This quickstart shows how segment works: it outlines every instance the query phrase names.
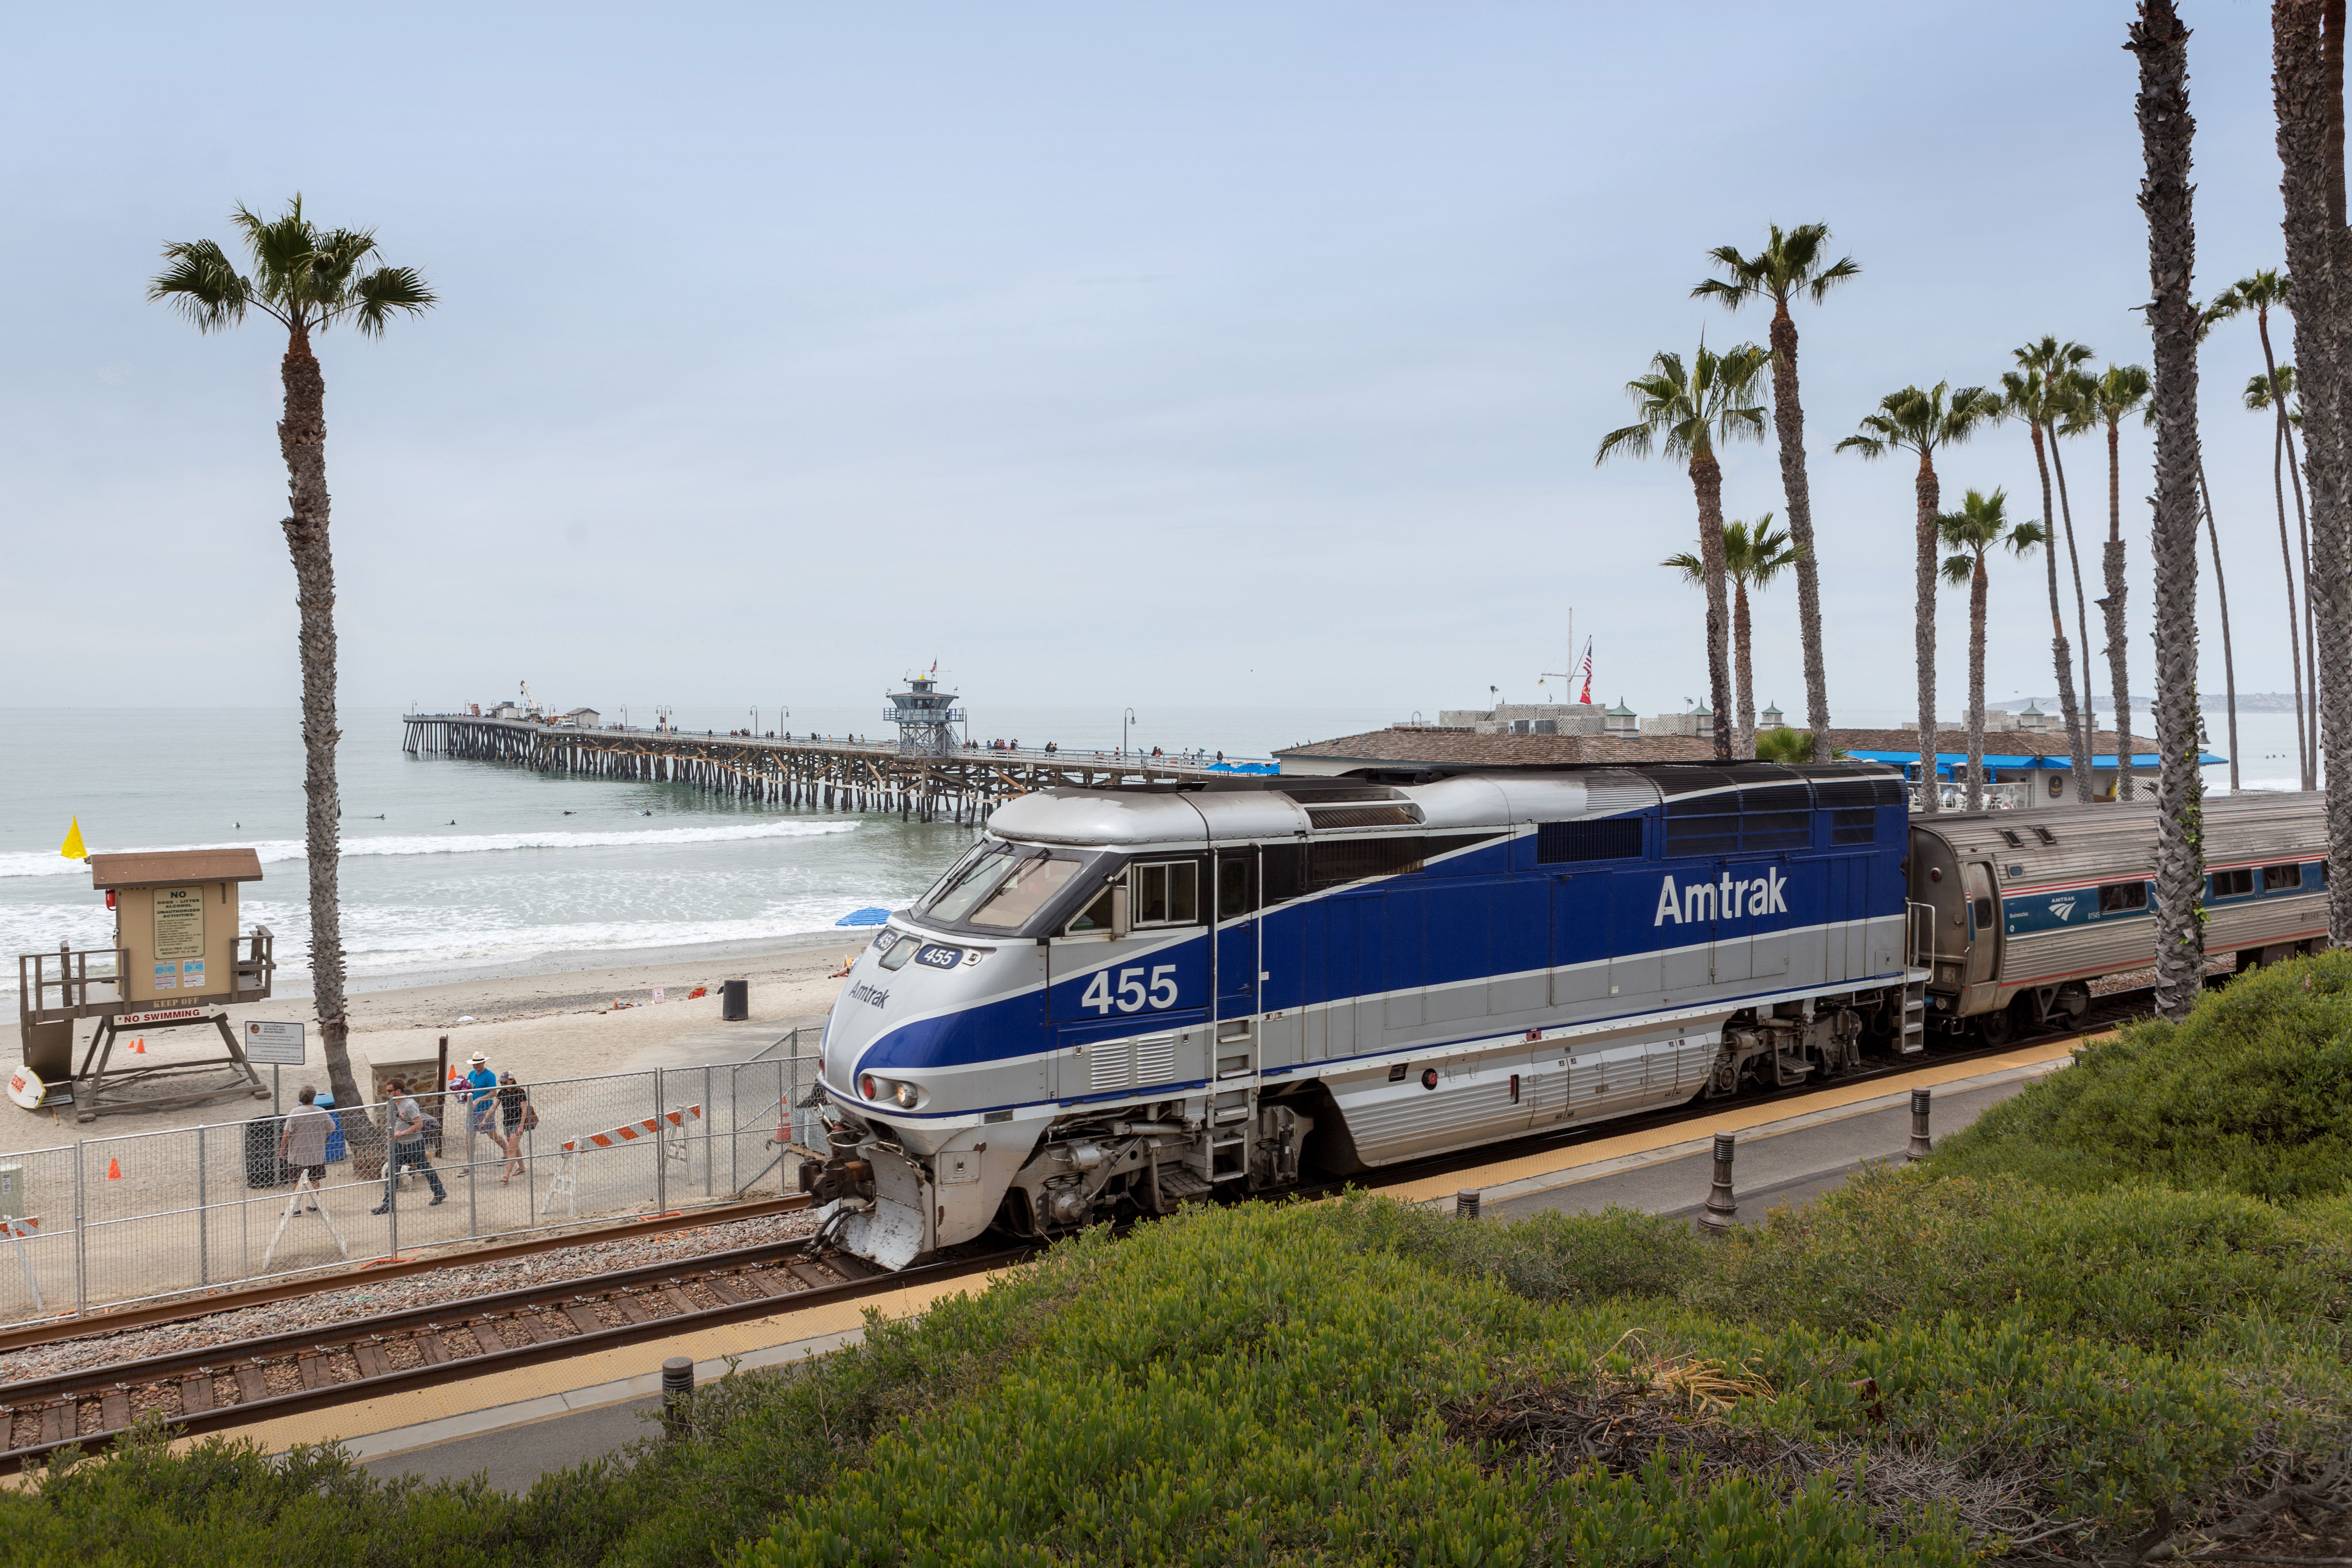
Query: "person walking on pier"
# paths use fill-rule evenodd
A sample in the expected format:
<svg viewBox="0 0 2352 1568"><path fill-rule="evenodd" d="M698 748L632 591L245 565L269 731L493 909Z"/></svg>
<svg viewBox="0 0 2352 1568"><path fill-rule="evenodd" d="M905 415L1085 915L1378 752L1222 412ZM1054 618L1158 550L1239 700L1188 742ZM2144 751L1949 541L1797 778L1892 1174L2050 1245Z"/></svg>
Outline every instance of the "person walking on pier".
<svg viewBox="0 0 2352 1568"><path fill-rule="evenodd" d="M447 1195L440 1178L426 1158L425 1144L428 1120L415 1100L407 1094L404 1081L397 1079L387 1081L390 1148L385 1166L384 1202L370 1212L375 1215L385 1215L393 1204L399 1174L404 1165L422 1172L434 1194L427 1206L434 1206L445 1202Z"/></svg>

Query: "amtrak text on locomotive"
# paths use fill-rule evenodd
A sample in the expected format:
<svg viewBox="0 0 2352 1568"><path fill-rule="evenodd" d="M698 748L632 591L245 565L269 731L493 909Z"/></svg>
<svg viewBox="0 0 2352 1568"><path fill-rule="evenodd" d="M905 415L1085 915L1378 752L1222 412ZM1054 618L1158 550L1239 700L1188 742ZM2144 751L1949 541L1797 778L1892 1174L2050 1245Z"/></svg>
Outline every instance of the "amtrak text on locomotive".
<svg viewBox="0 0 2352 1568"><path fill-rule="evenodd" d="M1760 878L1737 880L1727 870L1717 880L1686 885L1678 890L1671 874L1663 882L1653 926L1706 920L1738 918L1742 913L1757 916L1788 912L1784 896L1786 879L1779 869L1767 868Z"/></svg>

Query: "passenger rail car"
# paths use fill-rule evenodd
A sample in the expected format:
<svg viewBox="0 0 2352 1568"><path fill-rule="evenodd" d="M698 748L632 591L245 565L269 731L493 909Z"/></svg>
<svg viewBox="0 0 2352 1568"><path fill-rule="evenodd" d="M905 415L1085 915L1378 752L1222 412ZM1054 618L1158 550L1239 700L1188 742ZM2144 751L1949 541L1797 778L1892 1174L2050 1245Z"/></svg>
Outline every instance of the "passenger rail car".
<svg viewBox="0 0 2352 1568"><path fill-rule="evenodd" d="M1678 764L1255 780L1038 792L999 808L982 839L858 956L824 1032L817 1091L833 1151L800 1171L830 1233L856 1253L893 1268L998 1225L1018 1235L1052 1235L1129 1205L1150 1213L1224 1187L1263 1192L1295 1183L1303 1160L1347 1172L1847 1068L1864 1047L1920 1048L1926 978L1907 964L1906 799L1898 775L1873 765L1749 765Z"/></svg>
<svg viewBox="0 0 2352 1568"><path fill-rule="evenodd" d="M1929 1018L1937 1030L1970 1032L1997 1044L2017 1030L2078 1019L2089 1005L2091 980L2153 963L2156 807L2147 802L1939 816L1915 821L1910 874L1915 960L1928 970ZM2316 794L2252 794L2209 799L2203 805L2203 843L2208 872L2206 945L2209 954L2236 952L2241 970L2325 946L2327 921L2324 801Z"/></svg>

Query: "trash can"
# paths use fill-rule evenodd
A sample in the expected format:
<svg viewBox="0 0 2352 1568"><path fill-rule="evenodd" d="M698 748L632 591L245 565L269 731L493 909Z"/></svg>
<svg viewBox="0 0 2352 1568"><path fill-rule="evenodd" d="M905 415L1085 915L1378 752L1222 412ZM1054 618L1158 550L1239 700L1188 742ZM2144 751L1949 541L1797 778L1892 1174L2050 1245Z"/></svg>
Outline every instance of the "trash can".
<svg viewBox="0 0 2352 1568"><path fill-rule="evenodd" d="M252 1119L244 1124L244 1159L246 1184L249 1189L267 1189L286 1186L295 1178L292 1170L278 1158L278 1150L282 1123L278 1117L268 1116Z"/></svg>
<svg viewBox="0 0 2352 1568"><path fill-rule="evenodd" d="M731 979L723 982L721 986L722 1021L744 1021L748 1019L748 981L743 979Z"/></svg>
<svg viewBox="0 0 2352 1568"><path fill-rule="evenodd" d="M330 1111L333 1125L325 1146L324 1157L326 1163L333 1164L346 1158L347 1149L340 1111L333 1109L335 1103L332 1092L321 1092L315 1098L314 1104Z"/></svg>

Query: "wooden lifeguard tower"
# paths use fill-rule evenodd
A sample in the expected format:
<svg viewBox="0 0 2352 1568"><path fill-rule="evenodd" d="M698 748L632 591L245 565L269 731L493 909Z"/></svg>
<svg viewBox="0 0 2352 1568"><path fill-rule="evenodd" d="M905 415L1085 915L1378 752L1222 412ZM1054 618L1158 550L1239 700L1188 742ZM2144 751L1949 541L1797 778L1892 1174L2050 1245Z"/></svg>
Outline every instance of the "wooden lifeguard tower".
<svg viewBox="0 0 2352 1568"><path fill-rule="evenodd" d="M54 1089L69 1079L79 1121L87 1123L106 1111L178 1109L242 1094L268 1099L222 1007L270 996L273 936L265 926L238 935L238 884L263 879L257 854L250 847L89 855L92 882L116 917L113 947L18 955L22 1061L52 1090L45 1104L63 1098ZM122 1035L207 1025L218 1029L226 1055L174 1063L114 1062ZM75 1033L82 1019L98 1019L78 1070L71 1067ZM162 1094L145 1092L161 1081L166 1085Z"/></svg>

